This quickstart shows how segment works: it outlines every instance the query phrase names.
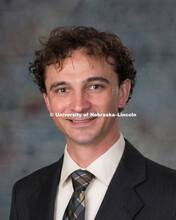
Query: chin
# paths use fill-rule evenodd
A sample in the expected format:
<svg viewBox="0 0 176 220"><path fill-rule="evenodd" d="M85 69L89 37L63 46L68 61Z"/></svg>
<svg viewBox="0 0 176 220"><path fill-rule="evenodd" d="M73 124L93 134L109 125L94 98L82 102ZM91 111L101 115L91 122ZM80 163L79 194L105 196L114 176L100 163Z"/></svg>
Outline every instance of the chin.
<svg viewBox="0 0 176 220"><path fill-rule="evenodd" d="M95 137L85 135L81 135L77 138L73 137L75 138L69 137L68 138L69 142L73 142L79 145L89 145L94 143L95 141Z"/></svg>

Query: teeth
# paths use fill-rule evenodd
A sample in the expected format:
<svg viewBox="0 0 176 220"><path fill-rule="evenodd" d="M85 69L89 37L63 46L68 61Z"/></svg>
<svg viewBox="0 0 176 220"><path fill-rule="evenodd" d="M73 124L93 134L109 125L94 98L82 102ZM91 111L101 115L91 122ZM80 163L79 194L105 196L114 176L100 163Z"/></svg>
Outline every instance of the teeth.
<svg viewBox="0 0 176 220"><path fill-rule="evenodd" d="M81 120L83 121L76 120L72 120L72 122L77 123L81 123L89 121L91 119L86 119L88 120Z"/></svg>

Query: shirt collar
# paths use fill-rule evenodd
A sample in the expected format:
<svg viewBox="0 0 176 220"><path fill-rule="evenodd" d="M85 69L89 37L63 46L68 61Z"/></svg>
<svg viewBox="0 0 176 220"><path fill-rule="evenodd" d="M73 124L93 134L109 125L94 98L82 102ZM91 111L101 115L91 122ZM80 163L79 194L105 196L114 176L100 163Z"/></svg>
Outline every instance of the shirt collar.
<svg viewBox="0 0 176 220"><path fill-rule="evenodd" d="M120 136L116 143L108 150L102 155L89 165L86 169L86 170L90 172L104 184L108 186L116 170L122 156L125 146L125 142L123 137L121 133L120 132ZM71 173L78 169L84 169L80 167L74 162L70 156L67 151L67 145L65 148L63 166L61 174L61 178L60 183L63 184L67 179Z"/></svg>

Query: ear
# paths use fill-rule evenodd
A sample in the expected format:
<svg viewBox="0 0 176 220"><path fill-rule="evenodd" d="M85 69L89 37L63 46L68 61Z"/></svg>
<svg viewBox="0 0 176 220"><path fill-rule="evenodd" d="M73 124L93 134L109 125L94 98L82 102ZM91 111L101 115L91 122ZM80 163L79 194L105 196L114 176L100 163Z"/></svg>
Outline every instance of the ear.
<svg viewBox="0 0 176 220"><path fill-rule="evenodd" d="M47 108L50 113L51 113L51 109L49 99L46 93L43 93L43 97Z"/></svg>
<svg viewBox="0 0 176 220"><path fill-rule="evenodd" d="M125 105L129 97L129 95L131 87L131 83L129 79L127 79L120 85L119 96L119 103L118 107L121 108L123 108Z"/></svg>

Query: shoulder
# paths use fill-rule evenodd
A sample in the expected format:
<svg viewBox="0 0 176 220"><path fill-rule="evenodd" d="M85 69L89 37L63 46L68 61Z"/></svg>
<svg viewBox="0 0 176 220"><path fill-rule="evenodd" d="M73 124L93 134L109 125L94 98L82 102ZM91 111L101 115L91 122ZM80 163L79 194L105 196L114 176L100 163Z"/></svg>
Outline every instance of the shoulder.
<svg viewBox="0 0 176 220"><path fill-rule="evenodd" d="M172 185L176 190L176 170L170 168L162 165L151 160L147 158L145 158L146 160L146 165L148 176L148 178L159 180L157 181L160 182L160 185L169 184L170 186Z"/></svg>
<svg viewBox="0 0 176 220"><path fill-rule="evenodd" d="M123 169L126 177L129 181L131 185L135 188L135 190L142 199L146 206L146 210L148 210L149 214L151 209L155 210L154 212L160 214L161 210L165 210L165 213L175 213L176 195L176 170L166 167L149 159L144 156L136 149L126 140L126 144L124 153L123 158Z"/></svg>
<svg viewBox="0 0 176 220"><path fill-rule="evenodd" d="M40 187L41 184L44 183L45 183L50 179L54 178L59 175L61 171L63 158L61 157L62 158L58 161L48 166L42 168L30 174L19 180L15 183L14 188L17 188L21 190L25 189L32 190L35 186L35 188Z"/></svg>
<svg viewBox="0 0 176 220"><path fill-rule="evenodd" d="M128 169L140 172L145 173L146 178L150 181L156 181L157 183L161 183L158 185L166 184L170 183L169 184L176 188L176 170L170 168L162 165L147 158L140 153L131 143L126 140L125 139L126 143L125 152L124 158L125 156L125 164L127 164L126 166Z"/></svg>

